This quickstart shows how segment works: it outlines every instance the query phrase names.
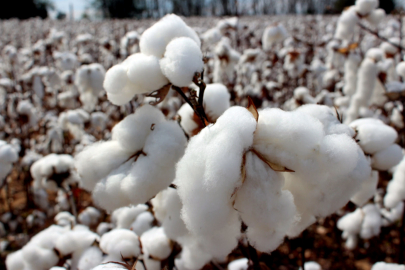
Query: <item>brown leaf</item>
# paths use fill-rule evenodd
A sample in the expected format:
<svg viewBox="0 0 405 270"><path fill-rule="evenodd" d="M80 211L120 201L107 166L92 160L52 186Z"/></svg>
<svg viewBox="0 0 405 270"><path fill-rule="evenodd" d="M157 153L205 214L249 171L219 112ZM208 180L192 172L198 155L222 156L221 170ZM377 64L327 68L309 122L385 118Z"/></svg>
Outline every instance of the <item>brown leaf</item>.
<svg viewBox="0 0 405 270"><path fill-rule="evenodd" d="M254 104L253 100L248 96L248 108L247 106L248 111L252 113L252 114L256 120L257 123L258 121L259 116L256 106Z"/></svg>
<svg viewBox="0 0 405 270"><path fill-rule="evenodd" d="M259 158L264 162L273 170L277 172L296 172L294 171L289 169L283 166L276 164L273 163L269 161L259 153L255 150L253 149L249 150L251 151Z"/></svg>
<svg viewBox="0 0 405 270"><path fill-rule="evenodd" d="M150 104L155 106L156 105L160 103L164 100L168 93L171 87L171 84L167 84L158 90L156 90L145 96L149 97L153 97L157 99L156 100L155 102L150 102Z"/></svg>
<svg viewBox="0 0 405 270"><path fill-rule="evenodd" d="M353 43L349 45L349 50L353 50L357 48L358 48L359 44L357 43Z"/></svg>

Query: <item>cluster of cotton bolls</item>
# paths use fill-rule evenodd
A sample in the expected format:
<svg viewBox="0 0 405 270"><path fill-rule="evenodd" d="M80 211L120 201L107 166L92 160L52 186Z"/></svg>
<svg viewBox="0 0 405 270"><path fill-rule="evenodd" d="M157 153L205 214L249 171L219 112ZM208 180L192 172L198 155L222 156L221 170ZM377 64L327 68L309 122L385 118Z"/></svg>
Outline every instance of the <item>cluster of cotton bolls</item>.
<svg viewBox="0 0 405 270"><path fill-rule="evenodd" d="M256 249L261 260L280 246L286 239L287 245L305 229L312 233L320 226L330 226L325 221L329 215L347 213L341 210L349 200L358 207L354 212L345 214L337 223L348 248L352 249L387 229L395 230L404 208L403 171L402 152L403 112L405 65L401 56L402 37L400 23L392 17L385 17L376 0L359 0L339 17L310 16L301 18L272 16L265 19L234 17L222 19L181 18L171 13L155 23L148 21L71 22L71 28L59 22L33 20L16 24L12 21L0 22L3 33L0 42L0 153L2 174L0 186L6 185L4 206L7 210L0 218L0 257L10 253L6 260L7 269L78 269L131 268L152 270L175 266L179 270L201 269L209 263L232 270L256 267L251 251ZM385 37L384 42L366 31L369 26ZM317 262L306 262L304 269L323 269ZM372 269L383 269L396 266L378 262ZM394 173L385 192L387 170ZM312 251L311 259L316 261L321 254ZM10 29L22 29L18 37ZM45 228L55 216L55 225ZM297 260L292 268L298 269Z"/></svg>

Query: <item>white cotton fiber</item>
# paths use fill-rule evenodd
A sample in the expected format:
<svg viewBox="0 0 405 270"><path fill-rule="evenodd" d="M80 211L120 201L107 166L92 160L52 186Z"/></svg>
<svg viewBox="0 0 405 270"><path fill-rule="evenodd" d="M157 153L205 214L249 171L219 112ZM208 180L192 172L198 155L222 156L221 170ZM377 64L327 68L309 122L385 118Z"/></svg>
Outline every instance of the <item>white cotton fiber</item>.
<svg viewBox="0 0 405 270"><path fill-rule="evenodd" d="M148 55L153 55L159 58L163 57L167 46L172 39L179 37L187 37L193 40L194 43L199 47L202 45L198 36L194 30L187 26L181 18L174 14L170 14L165 16L151 27L146 30L142 35L139 43L140 47L141 53Z"/></svg>
<svg viewBox="0 0 405 270"><path fill-rule="evenodd" d="M159 59L152 55L147 55L139 53L134 55L133 55L127 60L126 64L128 68L127 75L130 81L140 90L138 93L145 93L154 91L159 89L168 83L167 79L162 73L159 63ZM178 49L181 50L181 48Z"/></svg>
<svg viewBox="0 0 405 270"><path fill-rule="evenodd" d="M134 222L130 225L130 229L136 233L137 235L142 236L144 232L148 231L151 227L152 229L152 224L155 219L152 213L148 211L147 211L140 214L139 215Z"/></svg>
<svg viewBox="0 0 405 270"><path fill-rule="evenodd" d="M396 67L396 71L401 77L405 79L405 62L400 62Z"/></svg>
<svg viewBox="0 0 405 270"><path fill-rule="evenodd" d="M105 89L108 93L115 94L119 94L126 85L127 85L128 81L127 72L126 68L122 65L116 65L112 67L106 72L104 83L103 85Z"/></svg>
<svg viewBox="0 0 405 270"><path fill-rule="evenodd" d="M156 260L164 260L170 255L172 248L171 242L164 232L164 229L161 227L154 227L144 233L140 238L142 245L142 250L144 254L148 254L151 257Z"/></svg>
<svg viewBox="0 0 405 270"><path fill-rule="evenodd" d="M377 186L379 178L379 176L378 171L372 171L372 172L369 178L361 184L361 188L350 200L358 206L363 206L368 200L374 196L377 190Z"/></svg>
<svg viewBox="0 0 405 270"><path fill-rule="evenodd" d="M347 240L346 241L346 247L351 250L355 248L357 244L357 236L360 232L361 230L364 217L364 213L361 208L357 208L354 212L350 213L347 214L340 218L337 223L337 228L343 231L342 238Z"/></svg>
<svg viewBox="0 0 405 270"><path fill-rule="evenodd" d="M380 232L382 224L381 216L379 211L377 207L373 204L368 204L362 208L364 215L364 221L363 221L360 233L360 237L364 239L369 239L380 234Z"/></svg>
<svg viewBox="0 0 405 270"><path fill-rule="evenodd" d="M248 259L246 258L242 258L233 261L228 264L227 269L230 270L247 270L249 265L248 264Z"/></svg>
<svg viewBox="0 0 405 270"><path fill-rule="evenodd" d="M207 84L204 94L204 109L207 117L214 122L218 119L220 115L230 107L230 94L227 89L225 85L217 83L212 84Z"/></svg>
<svg viewBox="0 0 405 270"><path fill-rule="evenodd" d="M312 261L308 262L305 262L304 266L305 270L322 270L321 266L316 262ZM299 269L300 270L302 270L301 266Z"/></svg>
<svg viewBox="0 0 405 270"><path fill-rule="evenodd" d="M133 223L140 214L146 211L147 211L148 207L144 204L138 204L140 205L119 208L113 211L111 218L112 223L114 223L117 228L121 228L130 229L131 224Z"/></svg>
<svg viewBox="0 0 405 270"><path fill-rule="evenodd" d="M296 210L292 194L287 190L282 190L284 183L284 178L281 174L274 171L261 159L251 152L246 154L246 178L244 182L237 192L234 207L240 214L241 219L248 226L247 235L250 244L260 251L269 253L277 248L281 243L295 220Z"/></svg>
<svg viewBox="0 0 405 270"><path fill-rule="evenodd" d="M390 209L391 209L397 206L401 201L405 199L405 159L402 159L402 160L397 167L393 175L393 179L389 182L387 188L387 192L384 198L384 206Z"/></svg>
<svg viewBox="0 0 405 270"><path fill-rule="evenodd" d="M377 0L356 0L355 6L356 6L358 12L362 15L366 15L370 13L370 12L378 7L379 3L379 1Z"/></svg>
<svg viewBox="0 0 405 270"><path fill-rule="evenodd" d="M231 107L220 116L215 125L208 126L190 140L186 152L177 165L175 182L178 187L178 192L183 204L182 217L187 227L203 246L208 253L216 257L226 256L237 244L237 240L240 235L240 223L237 211L232 206L231 198L236 188L241 185L241 165L244 152L253 144L253 134L256 128L256 122L254 117L247 109L240 107Z"/></svg>
<svg viewBox="0 0 405 270"><path fill-rule="evenodd" d="M181 37L172 40L167 46L165 51L164 56L160 61L160 67L163 73L173 85L180 87L184 87L188 86L192 83L194 75L203 71L204 66L202 53L200 47L191 39L187 37Z"/></svg>
<svg viewBox="0 0 405 270"><path fill-rule="evenodd" d="M378 170L383 171L388 170L396 165L402 160L403 156L403 150L400 146L396 144L392 144L392 145L383 150L382 150L378 152L373 155L371 160L372 164L372 167Z"/></svg>
<svg viewBox="0 0 405 270"><path fill-rule="evenodd" d="M371 270L405 270L405 265L401 265L392 263L378 262L372 266Z"/></svg>
<svg viewBox="0 0 405 270"><path fill-rule="evenodd" d="M125 229L115 229L106 233L101 237L100 244L100 248L103 252L108 254L108 257L112 260L116 260L121 261L121 256L124 258L133 258L139 256L140 252L140 243L137 235L133 232L129 230Z"/></svg>
<svg viewBox="0 0 405 270"><path fill-rule="evenodd" d="M85 225L90 226L98 224L99 219L101 216L101 214L99 210L93 207L88 207L82 211L79 215L78 218L79 222Z"/></svg>
<svg viewBox="0 0 405 270"><path fill-rule="evenodd" d="M195 114L193 109L189 104L185 103L180 108L177 112L177 113L181 118L181 119L180 123L185 132L189 135L193 135L194 131L200 126L194 121Z"/></svg>
<svg viewBox="0 0 405 270"><path fill-rule="evenodd" d="M266 51L271 49L272 45L277 42L281 42L282 41L288 37L288 33L284 26L281 24L275 24L277 25L273 25L266 27L263 33L262 39L263 49L264 50Z"/></svg>
<svg viewBox="0 0 405 270"><path fill-rule="evenodd" d="M102 263L103 257L102 251L97 247L93 246L85 250L79 260L77 265L77 269L82 270L90 270Z"/></svg>

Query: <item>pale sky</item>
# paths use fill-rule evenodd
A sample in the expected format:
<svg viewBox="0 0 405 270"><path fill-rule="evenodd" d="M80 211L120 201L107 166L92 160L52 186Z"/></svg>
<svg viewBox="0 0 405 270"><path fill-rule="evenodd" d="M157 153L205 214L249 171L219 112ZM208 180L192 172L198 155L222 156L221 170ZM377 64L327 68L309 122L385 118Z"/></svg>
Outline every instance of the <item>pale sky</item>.
<svg viewBox="0 0 405 270"><path fill-rule="evenodd" d="M69 5L73 3L74 14L74 18L76 19L80 18L86 7L88 7L90 2L89 0L52 0L55 6L56 11L61 11L65 13L66 13L67 17L69 17ZM54 12L50 13L51 17L55 17L56 12Z"/></svg>

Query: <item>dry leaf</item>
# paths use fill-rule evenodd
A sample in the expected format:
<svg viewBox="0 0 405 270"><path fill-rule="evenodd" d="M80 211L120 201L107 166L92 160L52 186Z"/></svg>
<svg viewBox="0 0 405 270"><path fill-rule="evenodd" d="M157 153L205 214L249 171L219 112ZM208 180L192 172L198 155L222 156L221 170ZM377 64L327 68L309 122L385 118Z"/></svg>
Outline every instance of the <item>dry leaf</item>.
<svg viewBox="0 0 405 270"><path fill-rule="evenodd" d="M168 84L157 90L145 96L149 97L153 97L157 99L156 100L155 102L150 102L150 104L155 106L156 105L160 103L164 100L168 93L171 87L171 84Z"/></svg>
<svg viewBox="0 0 405 270"><path fill-rule="evenodd" d="M259 116L256 106L254 104L252 99L248 96L248 108L247 106L248 111L252 113L252 114L256 120L257 123L258 121Z"/></svg>

